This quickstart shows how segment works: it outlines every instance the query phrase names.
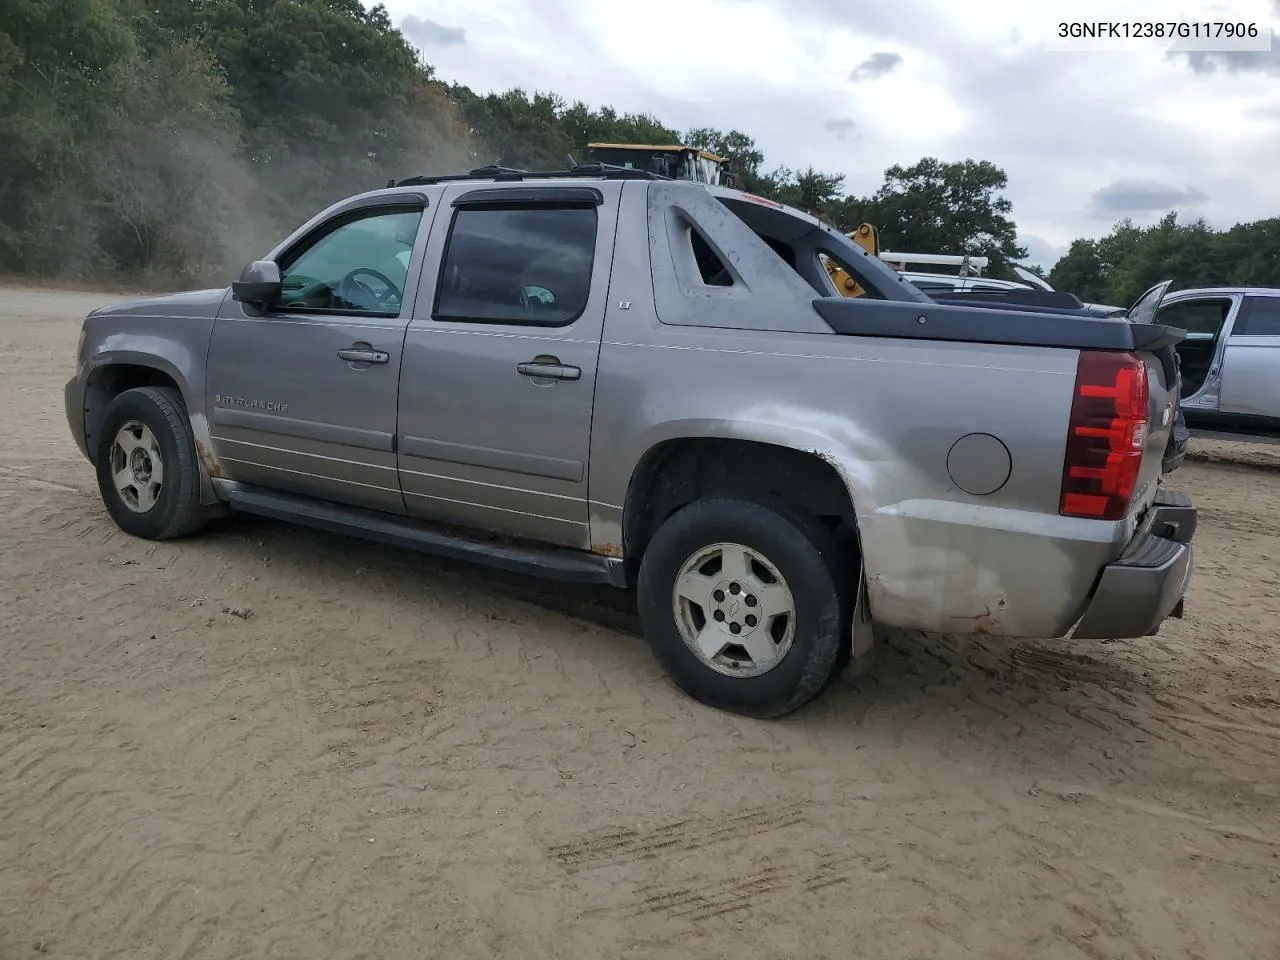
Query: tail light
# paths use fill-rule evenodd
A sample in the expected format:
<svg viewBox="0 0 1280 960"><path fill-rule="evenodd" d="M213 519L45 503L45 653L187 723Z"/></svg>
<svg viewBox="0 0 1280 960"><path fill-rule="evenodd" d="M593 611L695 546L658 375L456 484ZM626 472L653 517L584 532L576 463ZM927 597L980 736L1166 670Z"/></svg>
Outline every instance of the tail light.
<svg viewBox="0 0 1280 960"><path fill-rule="evenodd" d="M1128 512L1139 476L1149 423L1149 392L1146 364L1137 354L1124 352L1082 351L1079 355L1063 474L1060 513L1065 516L1111 520L1122 519Z"/></svg>

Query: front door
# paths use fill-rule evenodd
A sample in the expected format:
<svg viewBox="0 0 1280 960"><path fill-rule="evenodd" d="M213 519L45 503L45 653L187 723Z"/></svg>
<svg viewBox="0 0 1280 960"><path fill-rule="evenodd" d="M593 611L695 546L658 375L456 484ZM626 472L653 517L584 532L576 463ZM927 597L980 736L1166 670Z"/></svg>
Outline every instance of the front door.
<svg viewBox="0 0 1280 960"><path fill-rule="evenodd" d="M381 205L345 211L318 226L279 258L284 287L282 301L260 312L228 297L214 326L207 366L207 406L215 450L229 478L251 484L394 513L405 513L397 474L394 442L401 352L412 303L405 290L415 291L419 268L413 256L424 213L421 201L391 206Z"/></svg>
<svg viewBox="0 0 1280 960"><path fill-rule="evenodd" d="M1240 298L1229 293L1215 295L1207 294L1181 295L1161 303L1155 322L1185 331L1186 337L1175 346L1180 361L1182 384L1181 399L1184 409L1212 411L1217 409L1220 356L1220 340L1230 329L1232 315Z"/></svg>
<svg viewBox="0 0 1280 960"><path fill-rule="evenodd" d="M459 184L446 191L442 207L454 206L448 219L441 213L426 252L426 261L441 268L426 272L406 338L400 393L399 440L400 480L411 515L572 547L589 547L587 469L597 364L610 275L620 183L599 181L591 186L526 187L514 192Z"/></svg>
<svg viewBox="0 0 1280 960"><path fill-rule="evenodd" d="M1156 284L1146 290L1129 308L1126 314L1128 321L1134 323L1152 323L1159 309L1162 299L1168 288L1172 284L1173 280L1167 280Z"/></svg>

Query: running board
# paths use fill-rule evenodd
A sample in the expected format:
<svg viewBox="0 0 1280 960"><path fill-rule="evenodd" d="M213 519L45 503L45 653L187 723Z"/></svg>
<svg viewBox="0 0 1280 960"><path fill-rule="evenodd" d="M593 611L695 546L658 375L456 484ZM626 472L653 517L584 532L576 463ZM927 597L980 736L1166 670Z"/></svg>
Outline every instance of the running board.
<svg viewBox="0 0 1280 960"><path fill-rule="evenodd" d="M278 492L223 480L214 482L225 501L234 510L440 556L519 573L569 582L627 586L623 561L563 548L526 545L511 540L492 542L418 521L303 496Z"/></svg>

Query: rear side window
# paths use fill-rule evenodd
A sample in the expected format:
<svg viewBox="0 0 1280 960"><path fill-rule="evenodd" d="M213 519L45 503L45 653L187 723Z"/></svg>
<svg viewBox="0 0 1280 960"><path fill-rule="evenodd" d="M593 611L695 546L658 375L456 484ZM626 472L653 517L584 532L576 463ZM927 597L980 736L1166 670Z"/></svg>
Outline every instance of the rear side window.
<svg viewBox="0 0 1280 960"><path fill-rule="evenodd" d="M1267 297L1249 296L1245 298L1243 314L1234 331L1234 335L1247 336L1280 336L1280 297Z"/></svg>
<svg viewBox="0 0 1280 960"><path fill-rule="evenodd" d="M690 228L689 235L693 255L698 267L699 273L704 283L710 286L732 286L734 281L731 272L725 263L696 228Z"/></svg>
<svg viewBox="0 0 1280 960"><path fill-rule="evenodd" d="M1215 298L1180 301L1168 304L1159 310L1157 323L1184 330L1191 336L1200 338L1216 336L1231 309L1232 301L1227 298Z"/></svg>
<svg viewBox="0 0 1280 960"><path fill-rule="evenodd" d="M597 212L595 206L523 207L460 209L454 217L441 271L433 319L440 320L542 326L565 326L583 314L590 292L597 231Z"/></svg>

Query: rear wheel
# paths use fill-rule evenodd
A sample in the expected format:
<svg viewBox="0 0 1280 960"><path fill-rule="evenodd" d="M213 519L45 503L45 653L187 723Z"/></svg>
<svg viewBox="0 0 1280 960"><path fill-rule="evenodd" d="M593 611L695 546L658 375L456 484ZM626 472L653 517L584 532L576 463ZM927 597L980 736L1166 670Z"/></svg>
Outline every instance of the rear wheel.
<svg viewBox="0 0 1280 960"><path fill-rule="evenodd" d="M110 515L120 528L132 535L156 541L187 535L203 526L204 518L199 498L199 477L193 433L181 394L171 387L141 387L122 392L111 401L103 415L95 461L100 494Z"/></svg>
<svg viewBox="0 0 1280 960"><path fill-rule="evenodd" d="M779 717L798 708L819 694L839 668L847 644L851 588L847 579L848 565L832 532L815 520L780 502L713 499L694 502L678 511L661 526L645 550L637 585L639 611L648 643L673 680L688 694L711 706L757 717Z"/></svg>

